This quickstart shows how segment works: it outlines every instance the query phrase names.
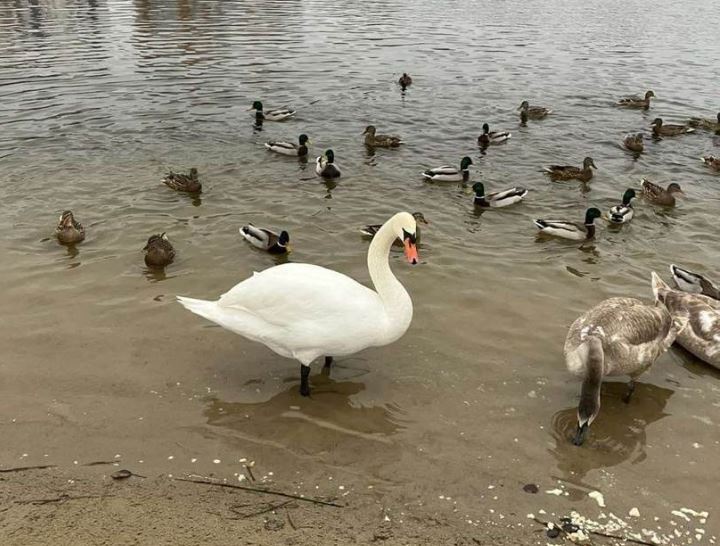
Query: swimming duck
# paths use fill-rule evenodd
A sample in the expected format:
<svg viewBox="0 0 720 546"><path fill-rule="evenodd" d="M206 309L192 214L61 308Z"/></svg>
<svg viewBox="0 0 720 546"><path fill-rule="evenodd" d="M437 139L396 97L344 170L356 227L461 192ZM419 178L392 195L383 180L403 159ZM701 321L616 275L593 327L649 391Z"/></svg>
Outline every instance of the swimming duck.
<svg viewBox="0 0 720 546"><path fill-rule="evenodd" d="M637 95L625 97L620 99L617 103L618 106L633 108L641 108L648 109L650 106L650 99L655 97L653 90L648 90L645 94L644 98Z"/></svg>
<svg viewBox="0 0 720 546"><path fill-rule="evenodd" d="M323 178L337 178L341 176L341 170L334 162L334 150L328 149L323 156L316 157L316 173Z"/></svg>
<svg viewBox="0 0 720 546"><path fill-rule="evenodd" d="M714 170L720 171L720 157L709 156L705 156L700 159L709 167Z"/></svg>
<svg viewBox="0 0 720 546"><path fill-rule="evenodd" d="M490 145L498 144L502 143L506 141L511 137L511 133L506 131L497 131L490 132L489 125L485 122L482 127L483 132L478 138L478 144L482 147L486 147Z"/></svg>
<svg viewBox="0 0 720 546"><path fill-rule="evenodd" d="M693 294L673 289L654 275L653 282L653 289L655 293L656 301L667 309L676 320L687 320L687 325L679 332L675 341L693 355L720 370L720 301L700 294Z"/></svg>
<svg viewBox="0 0 720 546"><path fill-rule="evenodd" d="M584 442L589 427L600 413L601 385L605 377L629 375L630 380L625 401L629 402L635 387L635 380L645 371L668 349L688 321L674 318L666 308L646 304L636 299L615 297L603 301L576 319L569 329L564 346L564 355L568 371L582 380L581 395L577 413L578 426L572 443L579 446ZM656 276L653 272L653 284Z"/></svg>
<svg viewBox="0 0 720 546"><path fill-rule="evenodd" d="M85 237L85 228L75 219L73 213L68 210L62 213L55 231L55 234L59 242L63 244L74 244L83 241Z"/></svg>
<svg viewBox="0 0 720 546"><path fill-rule="evenodd" d="M511 205L520 202L528 193L527 189L520 187L515 187L500 191L487 194L484 187L483 183L477 181L472 187L475 194L473 201L475 206L487 208L499 208Z"/></svg>
<svg viewBox="0 0 720 546"><path fill-rule="evenodd" d="M593 176L592 168L597 168L592 158L590 157L586 157L583 162L583 168L572 166L552 165L544 168L544 171L554 180L569 180L576 179L587 183Z"/></svg>
<svg viewBox="0 0 720 546"><path fill-rule="evenodd" d="M644 151L644 141L642 133L638 133L636 134L629 134L624 137L623 142L624 147L631 151L636 153L640 153Z"/></svg>
<svg viewBox="0 0 720 546"><path fill-rule="evenodd" d="M696 130L684 124L664 124L662 118L657 118L651 124L654 137L669 136L675 136L693 132Z"/></svg>
<svg viewBox="0 0 720 546"><path fill-rule="evenodd" d="M412 79L407 73L403 73L403 75L399 78L398 82L404 92L405 89L412 84Z"/></svg>
<svg viewBox="0 0 720 546"><path fill-rule="evenodd" d="M372 125L368 125L363 133L365 136L365 145L371 147L383 147L388 148L393 147L397 147L403 142L399 136L376 134L376 127Z"/></svg>
<svg viewBox="0 0 720 546"><path fill-rule="evenodd" d="M660 186L655 184L644 178L641 181L641 191L644 198L650 202L664 206L675 206L676 202L675 195L685 195L678 183L670 183L666 189L664 189Z"/></svg>
<svg viewBox="0 0 720 546"><path fill-rule="evenodd" d="M272 254L284 254L289 252L289 235L287 231L282 231L279 235L267 229L255 227L252 223L240 228L239 232L248 242L259 249L267 251Z"/></svg>
<svg viewBox="0 0 720 546"><path fill-rule="evenodd" d="M264 110L263 105L261 101L255 101L250 109L254 112L253 115L257 118L268 121L283 121L292 117L296 114L296 110L289 108L282 108L271 110Z"/></svg>
<svg viewBox="0 0 720 546"><path fill-rule="evenodd" d="M312 362L323 355L327 366L334 356L351 355L365 348L389 345L404 335L411 323L413 314L412 299L390 269L388 257L392 244L397 237L403 240L407 261L412 264L419 262L416 244L416 222L410 213L400 212L389 219L376 234L368 249L367 264L375 291L336 271L314 265L298 263L285 263L254 274L232 288L214 302L182 297L176 298L188 310L248 339L259 342L281 356L298 360L301 364L301 395L310 396L309 373Z"/></svg>
<svg viewBox="0 0 720 546"><path fill-rule="evenodd" d="M609 221L614 224L621 224L630 222L634 214L634 210L631 203L631 200L636 197L636 193L634 189L630 188L623 193L622 203L614 206L610 209L608 217Z"/></svg>
<svg viewBox="0 0 720 546"><path fill-rule="evenodd" d="M202 189L202 185L199 181L198 176L198 172L196 168L191 168L188 174L180 173L175 173L171 171L164 176L163 183L174 190L189 193L199 193Z"/></svg>
<svg viewBox="0 0 720 546"><path fill-rule="evenodd" d="M427 170L422 173L422 176L429 180L440 182L467 182L469 178L469 168L473 163L470 157L466 156L461 159L460 169L450 166L443 166Z"/></svg>
<svg viewBox="0 0 720 546"><path fill-rule="evenodd" d="M720 301L720 290L712 281L701 275L682 268L672 263L670 269L671 273L676 284L681 291L696 294L700 294Z"/></svg>
<svg viewBox="0 0 720 546"><path fill-rule="evenodd" d="M552 113L552 110L544 107L538 106L530 106L528 101L524 100L518 109L521 113L521 120L534 119L541 119Z"/></svg>
<svg viewBox="0 0 720 546"><path fill-rule="evenodd" d="M308 149L307 145L309 142L308 136L304 134L301 134L298 140L298 144L282 141L270 141L265 143L265 147L269 150L283 155L301 157L306 157L308 154Z"/></svg>
<svg viewBox="0 0 720 546"><path fill-rule="evenodd" d="M716 120L707 119L703 118L691 118L688 123L689 126L699 128L710 131L720 131L720 112L718 112Z"/></svg>
<svg viewBox="0 0 720 546"><path fill-rule="evenodd" d="M537 219L534 222L541 233L566 239L575 240L585 240L592 239L595 235L595 227L594 220L601 217L601 211L595 207L587 209L584 224L566 221Z"/></svg>
<svg viewBox="0 0 720 546"><path fill-rule="evenodd" d="M145 247L142 249L145 253L144 261L148 267L163 267L171 263L174 259L175 255L175 251L165 232L150 236Z"/></svg>
<svg viewBox="0 0 720 546"><path fill-rule="evenodd" d="M415 235L416 241L419 244L421 235L420 224L428 225L429 223L421 212L414 212L412 215L416 222L416 231ZM375 224L371 225L367 225L360 230L363 235L371 238L375 236L382 226L381 224ZM402 241L397 238L393 244L402 246Z"/></svg>

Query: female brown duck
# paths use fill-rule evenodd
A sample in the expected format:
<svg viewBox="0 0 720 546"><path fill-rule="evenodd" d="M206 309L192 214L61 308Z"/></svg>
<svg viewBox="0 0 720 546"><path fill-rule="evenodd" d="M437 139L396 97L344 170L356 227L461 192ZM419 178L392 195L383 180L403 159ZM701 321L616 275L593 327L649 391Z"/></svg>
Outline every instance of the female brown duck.
<svg viewBox="0 0 720 546"><path fill-rule="evenodd" d="M590 157L586 157L583 162L583 167L581 168L573 166L553 165L544 168L545 172L554 180L569 180L576 179L585 182L590 181L593 176L592 168L597 168L592 158Z"/></svg>

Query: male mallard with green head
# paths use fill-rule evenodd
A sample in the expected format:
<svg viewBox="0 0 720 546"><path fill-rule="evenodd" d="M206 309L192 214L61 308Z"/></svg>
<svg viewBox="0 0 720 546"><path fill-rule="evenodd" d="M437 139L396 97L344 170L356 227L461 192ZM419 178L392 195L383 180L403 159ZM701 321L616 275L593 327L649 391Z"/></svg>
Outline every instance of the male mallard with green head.
<svg viewBox="0 0 720 546"><path fill-rule="evenodd" d="M590 157L586 157L583 162L583 167L581 168L573 166L553 165L544 168L544 171L554 180L569 180L576 179L585 182L590 181L593 176L592 168L597 168L592 158Z"/></svg>
<svg viewBox="0 0 720 546"><path fill-rule="evenodd" d="M705 165L714 170L720 171L720 157L710 156L705 156L701 158L701 159Z"/></svg>
<svg viewBox="0 0 720 546"><path fill-rule="evenodd" d="M328 149L323 156L316 157L316 173L320 176L328 179L333 178L337 178L341 176L341 169L334 163L335 159L333 149Z"/></svg>
<svg viewBox="0 0 720 546"><path fill-rule="evenodd" d="M618 106L626 107L631 108L639 108L648 109L650 106L650 102L651 98L655 97L653 90L648 90L645 94L644 98L637 95L625 97L620 99L617 103Z"/></svg>
<svg viewBox="0 0 720 546"><path fill-rule="evenodd" d="M307 157L308 153L308 149L307 144L310 142L307 135L301 134L298 140L298 144L284 141L270 141L265 143L265 147L269 150L283 155L299 157Z"/></svg>
<svg viewBox="0 0 720 546"><path fill-rule="evenodd" d="M634 214L634 210L630 201L636 197L636 193L634 189L630 188L624 192L621 204L613 206L610 210L608 216L610 223L619 224L628 223L632 218Z"/></svg>
<svg viewBox="0 0 720 546"><path fill-rule="evenodd" d="M691 118L688 123L689 126L715 132L720 130L720 112L718 112L716 120L701 118Z"/></svg>
<svg viewBox="0 0 720 546"><path fill-rule="evenodd" d="M59 242L63 244L74 244L83 241L85 237L85 228L75 219L73 213L68 210L62 213L55 231L55 234Z"/></svg>
<svg viewBox="0 0 720 546"><path fill-rule="evenodd" d="M265 228L256 228L253 224L249 224L240 228L240 234L251 244L257 248L264 250L272 254L284 254L290 252L289 241L290 239L287 231L282 231L278 234Z"/></svg>
<svg viewBox="0 0 720 546"><path fill-rule="evenodd" d="M601 217L601 211L595 207L587 209L585 216L585 220L583 224L573 222L558 220L548 220L538 219L534 221L535 224L540 231L540 233L571 240L587 240L592 239L595 235L595 227L594 220Z"/></svg>
<svg viewBox="0 0 720 546"><path fill-rule="evenodd" d="M171 171L164 176L163 183L174 190L189 193L199 193L202 189L202 185L199 181L198 176L198 172L196 168L191 168L188 174L180 173L175 173Z"/></svg>
<svg viewBox="0 0 720 546"><path fill-rule="evenodd" d="M638 133L636 134L629 134L624 137L623 142L624 147L629 150L636 153L640 153L644 151L644 139L642 133Z"/></svg>
<svg viewBox="0 0 720 546"><path fill-rule="evenodd" d="M490 131L489 124L485 122L482 127L483 133L478 138L478 145L485 148L491 145L499 144L507 141L511 137L511 133L506 131Z"/></svg>
<svg viewBox="0 0 720 546"><path fill-rule="evenodd" d="M142 249L145 253L144 262L149 267L156 267L160 268L169 265L174 259L175 255L175 251L165 232L150 236L145 247Z"/></svg>
<svg viewBox="0 0 720 546"><path fill-rule="evenodd" d="M499 208L511 205L520 202L528 193L527 189L520 187L515 187L496 192L488 193L485 192L484 184L480 182L476 182L472 187L473 191L475 195L473 201L475 206L486 208Z"/></svg>
<svg viewBox="0 0 720 546"><path fill-rule="evenodd" d="M675 206L676 202L676 195L685 195L678 183L670 183L666 189L643 178L641 181L641 192L643 197L648 201L652 203L664 206Z"/></svg>
<svg viewBox="0 0 720 546"><path fill-rule="evenodd" d="M662 118L656 118L651 125L654 137L669 136L675 136L688 133L692 133L696 130L685 124L664 124Z"/></svg>
<svg viewBox="0 0 720 546"><path fill-rule="evenodd" d="M380 134L376 134L376 127L372 125L368 125L363 133L365 137L365 145L369 147L380 147L389 148L398 147L402 142L401 138L397 136Z"/></svg>
<svg viewBox="0 0 720 546"><path fill-rule="evenodd" d="M296 114L296 110L289 108L282 108L270 110L264 110L263 105L261 101L255 101L250 109L257 120L274 121L283 121L292 117Z"/></svg>
<svg viewBox="0 0 720 546"><path fill-rule="evenodd" d="M537 106L531 106L527 100L524 100L518 109L521 113L521 120L527 121L527 119L543 119L553 111L545 107Z"/></svg>
<svg viewBox="0 0 720 546"><path fill-rule="evenodd" d="M469 168L473 163L470 157L466 156L461 159L460 168L445 165L437 168L429 169L423 172L422 175L426 179L438 182L467 182L469 178Z"/></svg>

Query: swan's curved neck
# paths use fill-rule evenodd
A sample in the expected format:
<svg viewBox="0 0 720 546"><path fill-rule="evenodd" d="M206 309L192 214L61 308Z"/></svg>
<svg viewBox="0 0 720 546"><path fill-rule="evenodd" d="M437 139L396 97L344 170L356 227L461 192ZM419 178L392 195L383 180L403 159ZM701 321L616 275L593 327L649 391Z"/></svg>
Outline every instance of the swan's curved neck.
<svg viewBox="0 0 720 546"><path fill-rule="evenodd" d="M379 230L373 239L368 251L368 269L375 288L383 303L390 322L408 323L412 316L412 302L406 290L393 274L389 265L389 253L392 245L396 238L391 222L386 222Z"/></svg>

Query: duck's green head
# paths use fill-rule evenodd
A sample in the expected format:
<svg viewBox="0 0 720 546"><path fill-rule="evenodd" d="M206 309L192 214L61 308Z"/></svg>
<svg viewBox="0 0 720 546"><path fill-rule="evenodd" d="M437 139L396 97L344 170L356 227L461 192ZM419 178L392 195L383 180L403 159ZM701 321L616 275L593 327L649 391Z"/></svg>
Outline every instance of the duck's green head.
<svg viewBox="0 0 720 546"><path fill-rule="evenodd" d="M287 246L290 240L289 235L287 231L281 231L281 232L278 239L278 244L281 246Z"/></svg>
<svg viewBox="0 0 720 546"><path fill-rule="evenodd" d="M328 163L333 163L334 161L334 153L332 149L328 149L324 154Z"/></svg>
<svg viewBox="0 0 720 546"><path fill-rule="evenodd" d="M489 124L485 123L484 123L482 127L483 131L483 134L488 134L489 132Z"/></svg>
<svg viewBox="0 0 720 546"><path fill-rule="evenodd" d="M301 134L299 137L299 143L300 145L304 145L309 142L309 139L307 135L305 134Z"/></svg>
<svg viewBox="0 0 720 546"><path fill-rule="evenodd" d="M591 167L597 169L596 165L591 157L586 157L583 162L583 169L587 169Z"/></svg>
<svg viewBox="0 0 720 546"><path fill-rule="evenodd" d="M257 111L261 111L263 110L263 106L261 101L254 101L252 107L252 109Z"/></svg>
<svg viewBox="0 0 720 546"><path fill-rule="evenodd" d="M636 193L634 189L630 188L624 192L623 197L623 204L628 205L632 199L636 197Z"/></svg>
<svg viewBox="0 0 720 546"><path fill-rule="evenodd" d="M588 225L594 223L594 220L601 217L601 211L597 208L594 207L587 209L586 214L585 221L584 223Z"/></svg>
<svg viewBox="0 0 720 546"><path fill-rule="evenodd" d="M470 157L466 156L462 158L460 166L462 171L468 170L469 168L473 163Z"/></svg>
<svg viewBox="0 0 720 546"><path fill-rule="evenodd" d="M477 183L473 184L472 188L476 196L484 196L485 192L483 183L479 182L475 182Z"/></svg>

